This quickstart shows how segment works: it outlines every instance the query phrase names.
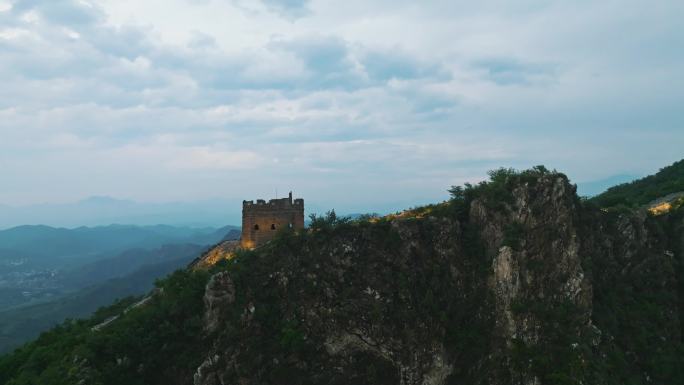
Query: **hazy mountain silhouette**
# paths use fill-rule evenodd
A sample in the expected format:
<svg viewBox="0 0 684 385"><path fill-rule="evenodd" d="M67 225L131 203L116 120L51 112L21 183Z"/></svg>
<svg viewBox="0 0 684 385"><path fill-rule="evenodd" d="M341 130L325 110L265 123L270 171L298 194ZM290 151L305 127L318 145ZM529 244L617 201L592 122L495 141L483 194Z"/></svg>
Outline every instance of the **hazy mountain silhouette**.
<svg viewBox="0 0 684 385"><path fill-rule="evenodd" d="M201 227L208 226L218 227L228 224L239 224L241 205L237 202L225 200L212 200L193 202L147 203L96 196L72 203L56 204L40 204L17 207L0 205L0 228L6 228L28 224L39 224L60 227L95 226L109 225L113 223L144 226L162 223L169 225Z"/></svg>

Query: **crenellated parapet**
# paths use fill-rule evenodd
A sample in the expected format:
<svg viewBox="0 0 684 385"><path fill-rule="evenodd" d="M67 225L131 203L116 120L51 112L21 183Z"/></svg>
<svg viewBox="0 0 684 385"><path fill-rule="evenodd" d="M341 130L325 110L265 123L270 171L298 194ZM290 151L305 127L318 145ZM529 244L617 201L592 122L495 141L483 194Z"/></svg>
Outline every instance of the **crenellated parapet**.
<svg viewBox="0 0 684 385"><path fill-rule="evenodd" d="M262 199L258 199L256 203L252 200L246 201L248 200L243 200L243 210L264 210L264 211L276 209L290 209L288 208L296 209L303 208L304 204L304 200L300 198L293 200L290 192L290 196L286 198L276 199L272 199L267 202Z"/></svg>
<svg viewBox="0 0 684 385"><path fill-rule="evenodd" d="M292 200L292 192L290 192L288 197L279 199L272 199L267 202L263 199L243 201L242 220L242 229L241 244L243 248L253 248L261 245L273 239L278 230L285 228L297 230L304 228L304 200L300 198Z"/></svg>

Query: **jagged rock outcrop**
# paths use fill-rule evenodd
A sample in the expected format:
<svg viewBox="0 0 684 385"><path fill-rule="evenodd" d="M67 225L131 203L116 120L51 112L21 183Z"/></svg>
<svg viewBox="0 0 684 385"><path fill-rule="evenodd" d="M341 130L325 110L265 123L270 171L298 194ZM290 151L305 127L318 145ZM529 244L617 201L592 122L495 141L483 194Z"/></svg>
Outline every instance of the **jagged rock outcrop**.
<svg viewBox="0 0 684 385"><path fill-rule="evenodd" d="M494 295L495 338L506 342L497 348L499 372L507 372L514 378L519 370L511 361L510 351L515 345L536 346L543 342L547 321L544 317L544 311L570 305L576 318L574 328L565 331L577 336L578 343L583 329L591 325L592 286L582 267L581 244L578 235L581 226L580 217L580 203L575 194L575 190L563 176L549 176L537 181L517 186L512 191L510 202L502 209L492 209L486 201L475 200L470 207L470 219L480 228L487 255L492 257L492 271L490 277L490 288ZM523 384L539 384L541 379L533 375L529 376L518 374Z"/></svg>
<svg viewBox="0 0 684 385"><path fill-rule="evenodd" d="M220 324L222 311L226 307L231 305L235 300L235 288L228 272L224 271L216 274L211 277L205 289L204 301L205 309L204 320L205 330L209 333L215 332Z"/></svg>
<svg viewBox="0 0 684 385"><path fill-rule="evenodd" d="M222 379L218 376L216 365L220 364L220 359L219 355L214 355L207 358L197 369L193 377L193 385L223 385L224 383Z"/></svg>

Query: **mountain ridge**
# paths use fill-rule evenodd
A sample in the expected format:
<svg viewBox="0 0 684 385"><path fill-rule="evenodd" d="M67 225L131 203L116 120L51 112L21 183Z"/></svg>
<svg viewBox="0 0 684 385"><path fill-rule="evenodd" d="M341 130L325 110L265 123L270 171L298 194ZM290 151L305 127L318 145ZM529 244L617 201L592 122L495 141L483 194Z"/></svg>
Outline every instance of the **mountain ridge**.
<svg viewBox="0 0 684 385"><path fill-rule="evenodd" d="M147 203L101 196L87 198L76 202L64 203L46 203L23 206L15 206L0 205L0 229L4 229L27 223L44 224L54 227L60 227L73 228L81 226L102 226L113 223L146 226L162 223L180 227L214 227L223 226L227 223L239 223L239 210L235 209L234 201L227 200L212 200L192 202Z"/></svg>
<svg viewBox="0 0 684 385"><path fill-rule="evenodd" d="M634 208L645 205L659 198L675 193L684 192L684 159L683 159L661 169L656 173L652 175L626 183L611 187L606 191L590 200L603 207L614 208Z"/></svg>
<svg viewBox="0 0 684 385"><path fill-rule="evenodd" d="M1 379L13 385L35 382L113 384L192 384L196 385L281 383L378 384L606 384L682 383L684 379L682 262L684 251L684 207L654 217L644 210L624 213L604 211L580 198L566 176L540 166L522 172L502 168L491 173L488 182L451 188L452 200L385 217L365 217L355 221L334 215L314 216L308 231L282 234L272 242L252 251L237 251L207 269L180 270L160 282L146 304L131 310L95 333L91 328L110 316L121 314L120 306L104 309L94 318L64 324L0 360Z"/></svg>
<svg viewBox="0 0 684 385"><path fill-rule="evenodd" d="M0 340L0 352L4 352L36 336L41 332L69 317L85 317L102 305L108 304L119 296L143 294L153 286L154 280L184 266L208 246L228 237L235 238L235 227L191 229L161 225L146 227L111 225L96 228L82 227L73 229L55 228L44 226L22 226L0 232ZM118 281L100 296L86 294L93 289L115 279Z"/></svg>

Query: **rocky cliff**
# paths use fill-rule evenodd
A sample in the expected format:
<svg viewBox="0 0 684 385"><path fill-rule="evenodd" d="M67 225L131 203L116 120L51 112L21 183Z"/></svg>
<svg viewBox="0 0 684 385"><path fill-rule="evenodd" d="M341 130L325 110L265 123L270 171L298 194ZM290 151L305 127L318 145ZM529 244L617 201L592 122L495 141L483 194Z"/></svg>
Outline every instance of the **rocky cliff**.
<svg viewBox="0 0 684 385"><path fill-rule="evenodd" d="M238 384L665 384L683 383L682 317L684 285L680 275L684 245L684 212L681 208L655 217L644 210L620 214L608 212L580 199L565 176L540 167L527 171L498 170L487 183L452 189L453 199L447 203L411 210L400 215L351 221L330 216L315 219L309 231L283 234L259 250L228 253L224 244L205 254L212 261L198 261L193 271L180 272L161 285L157 295L144 309L134 309L95 336L88 336L64 349L64 356L80 365L71 378L88 383L114 383L112 378L149 384L162 383L203 385ZM146 337L147 343L121 342L113 336L128 333ZM13 365L29 365L29 359L13 361Z"/></svg>
<svg viewBox="0 0 684 385"><path fill-rule="evenodd" d="M240 263L249 266L249 279L229 269L207 287L207 332L213 344L194 377L194 384L255 383L278 383L281 377L300 383L476 384L625 383L670 383L681 380L682 344L680 259L684 234L681 212L653 218L642 211L629 216L607 213L581 202L565 176L539 169L520 174L504 171L487 184L472 187L450 204L373 222L347 223L316 229L306 236L284 238L256 252L239 254ZM237 292L237 298L221 302L219 313L211 300L220 291Z"/></svg>

